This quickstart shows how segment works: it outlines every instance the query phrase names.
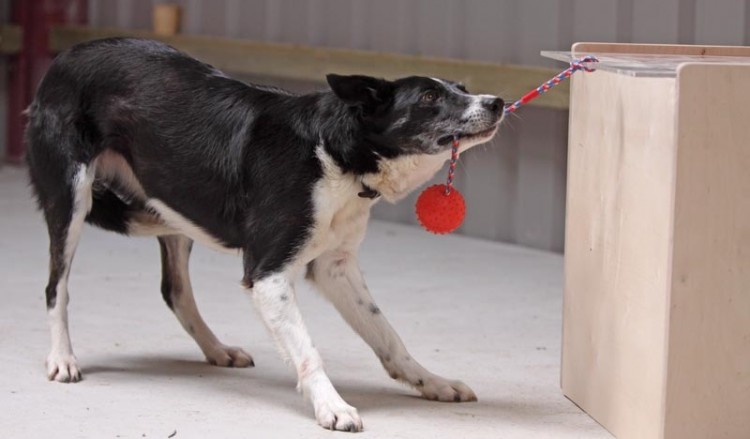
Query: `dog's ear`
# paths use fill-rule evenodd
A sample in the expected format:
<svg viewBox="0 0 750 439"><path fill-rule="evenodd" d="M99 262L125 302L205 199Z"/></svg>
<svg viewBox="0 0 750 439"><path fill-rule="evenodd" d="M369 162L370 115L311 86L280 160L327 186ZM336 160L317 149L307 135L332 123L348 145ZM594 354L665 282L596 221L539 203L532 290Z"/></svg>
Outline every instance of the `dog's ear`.
<svg viewBox="0 0 750 439"><path fill-rule="evenodd" d="M389 103L393 99L394 87L393 83L383 79L360 75L345 76L333 74L328 74L326 77L328 83L336 96L349 105L355 106L359 106L365 109L372 110Z"/></svg>

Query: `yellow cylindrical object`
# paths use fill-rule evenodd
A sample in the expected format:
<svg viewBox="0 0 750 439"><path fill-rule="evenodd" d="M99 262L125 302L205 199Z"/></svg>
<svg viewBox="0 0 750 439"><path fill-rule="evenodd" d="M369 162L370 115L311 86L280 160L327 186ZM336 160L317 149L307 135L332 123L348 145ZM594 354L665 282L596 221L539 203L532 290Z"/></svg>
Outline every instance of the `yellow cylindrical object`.
<svg viewBox="0 0 750 439"><path fill-rule="evenodd" d="M180 5L174 4L158 4L154 6L153 13L153 30L155 34L166 36L174 35L179 33L181 25L181 9Z"/></svg>

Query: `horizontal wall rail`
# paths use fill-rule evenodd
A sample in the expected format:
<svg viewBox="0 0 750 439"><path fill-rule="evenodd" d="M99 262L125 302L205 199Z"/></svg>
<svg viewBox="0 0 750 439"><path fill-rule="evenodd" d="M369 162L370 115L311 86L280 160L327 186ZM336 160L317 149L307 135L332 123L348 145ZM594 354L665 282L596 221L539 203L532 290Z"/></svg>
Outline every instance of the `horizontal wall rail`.
<svg viewBox="0 0 750 439"><path fill-rule="evenodd" d="M327 73L352 74L365 74L388 78L412 75L433 76L463 82L473 93L486 93L500 95L507 100L516 99L555 74L557 70L545 68L495 64L480 62L345 49L338 49L194 35L161 36L144 30L105 28L73 27L53 27L50 36L50 47L56 51L62 51L78 43L94 39L118 36L125 36L149 38L163 41L227 72L275 77L285 79L321 82ZM564 109L568 107L569 88L564 82L552 92L534 100L532 105L549 108Z"/></svg>

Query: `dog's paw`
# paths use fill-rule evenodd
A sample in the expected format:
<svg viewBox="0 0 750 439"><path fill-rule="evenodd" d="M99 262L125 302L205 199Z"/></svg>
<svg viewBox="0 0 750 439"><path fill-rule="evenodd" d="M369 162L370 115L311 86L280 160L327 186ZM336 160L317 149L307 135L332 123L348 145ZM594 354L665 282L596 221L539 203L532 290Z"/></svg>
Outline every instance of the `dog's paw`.
<svg viewBox="0 0 750 439"><path fill-rule="evenodd" d="M466 385L462 382L457 380L449 380L439 377L433 377L427 379L418 381L415 386L421 393L424 398L431 400L446 402L463 402L478 401L475 393Z"/></svg>
<svg viewBox="0 0 750 439"><path fill-rule="evenodd" d="M77 382L81 380L82 376L80 370L77 365L77 360L73 354L56 354L50 353L46 361L47 376L50 381L54 380L55 381L64 383Z"/></svg>
<svg viewBox="0 0 750 439"><path fill-rule="evenodd" d="M358 432L363 431L363 424L357 412L357 409L349 405L341 399L338 401L322 401L315 405L315 413L317 421L321 426L327 429L339 431Z"/></svg>
<svg viewBox="0 0 750 439"><path fill-rule="evenodd" d="M222 367L233 367L237 368L254 367L254 362L251 356L241 348L222 345L216 348L210 353L206 355L207 360L210 364Z"/></svg>

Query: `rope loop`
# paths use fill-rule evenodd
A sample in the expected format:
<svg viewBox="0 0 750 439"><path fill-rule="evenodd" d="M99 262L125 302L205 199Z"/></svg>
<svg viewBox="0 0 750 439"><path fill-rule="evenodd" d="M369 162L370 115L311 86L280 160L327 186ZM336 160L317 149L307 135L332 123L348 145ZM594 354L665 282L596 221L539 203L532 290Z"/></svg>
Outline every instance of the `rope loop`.
<svg viewBox="0 0 750 439"><path fill-rule="evenodd" d="M594 55L589 55L582 58L571 61L570 66L573 71L574 72L579 70L583 70L587 72L592 72L596 70L594 67L589 66L590 63L598 62L598 59Z"/></svg>

